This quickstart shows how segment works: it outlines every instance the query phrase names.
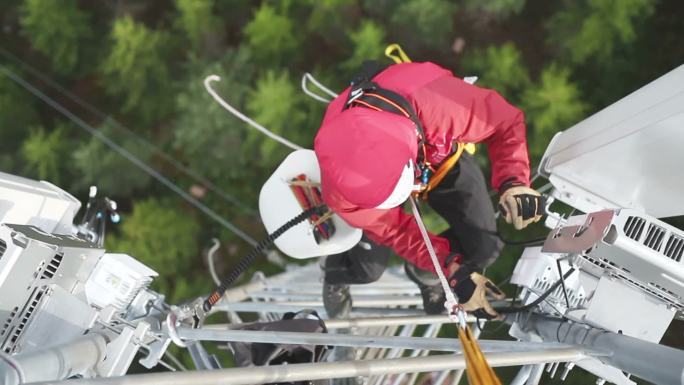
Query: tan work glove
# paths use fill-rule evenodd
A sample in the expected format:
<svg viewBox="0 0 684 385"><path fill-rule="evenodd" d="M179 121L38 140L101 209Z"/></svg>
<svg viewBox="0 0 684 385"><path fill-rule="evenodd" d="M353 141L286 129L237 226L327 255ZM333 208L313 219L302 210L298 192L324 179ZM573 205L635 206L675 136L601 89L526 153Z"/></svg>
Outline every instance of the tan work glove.
<svg viewBox="0 0 684 385"><path fill-rule="evenodd" d="M478 318L491 319L497 318L499 315L492 307L486 297L487 294L491 295L494 299L501 300L505 299L505 294L493 283L487 278L476 272L466 265L461 265L449 278L449 284L452 289L458 298L459 302L464 310L471 313Z"/></svg>
<svg viewBox="0 0 684 385"><path fill-rule="evenodd" d="M531 188L523 185L506 188L501 194L499 202L499 208L507 223L512 224L518 230L525 228L530 224L540 220L544 211L544 200L540 193Z"/></svg>

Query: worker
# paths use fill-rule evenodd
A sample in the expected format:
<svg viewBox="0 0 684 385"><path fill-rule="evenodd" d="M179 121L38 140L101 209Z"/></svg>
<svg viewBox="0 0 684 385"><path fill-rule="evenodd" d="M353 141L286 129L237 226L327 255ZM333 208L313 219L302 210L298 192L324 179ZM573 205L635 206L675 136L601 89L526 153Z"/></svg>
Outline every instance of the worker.
<svg viewBox="0 0 684 385"><path fill-rule="evenodd" d="M499 202L506 221L521 229L540 219L542 199L539 193L530 187L530 173L523 112L508 103L495 91L471 85L432 62L395 64L381 70L368 62L350 86L329 104L314 143L315 152L320 165L322 196L329 208L351 225L364 231L362 239L352 250L325 258L322 264L324 275L323 302L330 317L342 317L348 315L352 302L348 285L374 282L383 273L391 250L406 260L405 268L408 276L420 287L425 311L430 314L443 312L444 297L425 243L414 218L402 209L402 204L425 183L426 177L458 149L458 143L483 143L487 145L492 172L491 183L500 195ZM465 310L488 320L497 316L485 295L503 299L503 293L480 272L498 258L503 245L497 234L494 211L483 174L473 156L463 153L441 182L428 193L426 203L450 225L442 234L429 236L450 285Z"/></svg>

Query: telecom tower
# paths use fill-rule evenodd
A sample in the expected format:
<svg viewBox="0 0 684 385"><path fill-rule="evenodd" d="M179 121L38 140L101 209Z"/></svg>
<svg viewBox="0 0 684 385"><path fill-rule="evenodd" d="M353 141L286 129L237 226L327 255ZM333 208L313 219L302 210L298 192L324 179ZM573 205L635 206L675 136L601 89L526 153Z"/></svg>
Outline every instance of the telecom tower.
<svg viewBox="0 0 684 385"><path fill-rule="evenodd" d="M357 377L369 384L414 384L420 373L429 372L430 384L458 384L466 364L458 339L436 337L442 326L450 321L446 315L428 316L422 312L418 290L399 270L389 269L377 283L352 287L354 306L350 319L327 319L321 303L320 269L316 263L289 266L285 273L269 277L257 273L248 284L230 289L212 311L227 314L228 324L199 323L182 316L189 305L174 306L148 287L158 274L131 256L103 250L101 223L107 216L116 217L116 204L92 195L82 222L73 224L81 203L54 185L0 173L0 379L3 384L141 384L261 384ZM657 384L684 385L684 351L658 344L673 319L684 317L684 232L657 218L684 215L684 150L684 65L676 69L558 135L550 142L538 173L549 180L548 235L543 246L525 248L510 281L520 287L517 309L503 319L516 341L478 341L491 367L520 366L513 384L537 384L544 375L564 378L574 366L597 375L597 383L634 384L630 374ZM335 353L319 362L224 369L203 347L211 342L235 348L240 343L258 343L352 347L356 360L335 360ZM276 331L242 321L248 317L266 323L281 320L284 313L313 309L324 319L328 332ZM198 370L126 375L135 357L144 366L168 365L167 348L173 343L188 349ZM554 213L552 201L559 201L575 209L570 217ZM300 313L296 318L319 323L310 313Z"/></svg>

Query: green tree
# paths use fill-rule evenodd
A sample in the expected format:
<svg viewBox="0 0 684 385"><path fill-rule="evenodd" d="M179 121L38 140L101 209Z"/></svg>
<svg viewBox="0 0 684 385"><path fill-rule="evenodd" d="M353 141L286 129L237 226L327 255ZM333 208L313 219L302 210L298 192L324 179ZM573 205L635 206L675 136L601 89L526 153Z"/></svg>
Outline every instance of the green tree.
<svg viewBox="0 0 684 385"><path fill-rule="evenodd" d="M207 34L216 28L219 24L219 20L214 16L212 11L214 0L176 0L175 4L180 14L177 23L187 35L188 39L196 46L200 43L202 38Z"/></svg>
<svg viewBox="0 0 684 385"><path fill-rule="evenodd" d="M554 47L575 63L583 63L593 57L599 62L610 62L616 50L621 46L634 41L637 35L637 26L654 12L654 0L592 0L574 1L566 0L564 8L555 14L548 22L549 40Z"/></svg>
<svg viewBox="0 0 684 385"><path fill-rule="evenodd" d="M487 12L499 17L508 17L514 14L518 14L521 12L525 5L526 0L489 0L485 1L475 0L466 0L466 7L470 9L480 10L486 12Z"/></svg>
<svg viewBox="0 0 684 385"><path fill-rule="evenodd" d="M446 0L406 0L398 3L396 9L391 13L390 24L402 43L406 42L406 46L412 51L428 48L446 50L452 37L453 27L453 17L457 6Z"/></svg>
<svg viewBox="0 0 684 385"><path fill-rule="evenodd" d="M520 99L521 92L527 88L531 83L527 68L524 63L520 52L513 43L508 42L500 46L491 46L483 50L476 50L472 54L465 56L463 65L468 75L477 75L479 78L477 85L495 89L505 97L512 101L516 101Z"/></svg>
<svg viewBox="0 0 684 385"><path fill-rule="evenodd" d="M60 125L48 134L43 127L35 127L30 130L31 134L23 143L21 149L23 157L26 161L26 166L27 170L42 180L47 180L55 184L59 185L61 181L61 174L68 158L67 154L69 145L65 136L66 126Z"/></svg>
<svg viewBox="0 0 684 385"><path fill-rule="evenodd" d="M570 70L555 65L551 65L542 71L539 82L528 89L523 96L522 107L532 128L528 135L530 154L533 159L539 159L543 153L553 135L562 130L566 129L583 118L588 107L583 101L579 89L570 79Z"/></svg>
<svg viewBox="0 0 684 385"><path fill-rule="evenodd" d="M37 123L37 113L33 105L33 101L28 93L15 84L12 80L0 72L0 168L4 171L20 171L15 169L17 150L29 132L29 127ZM0 70L7 69L15 73L19 73L14 68L0 67Z"/></svg>
<svg viewBox="0 0 684 385"><path fill-rule="evenodd" d="M254 15L252 20L244 28L243 33L254 55L256 61L261 64L271 66L293 60L294 56L291 56L300 48L300 42L298 37L295 33L295 28L293 22L287 15L278 13L275 8L264 2Z"/></svg>
<svg viewBox="0 0 684 385"><path fill-rule="evenodd" d="M124 217L119 227L120 235L110 234L106 239L106 246L109 251L126 253L141 261L159 273L159 277L155 281L155 285L162 293L172 295L177 284L176 281L186 281L186 277L198 260L198 245L197 238L200 228L199 224L195 218L180 208L177 203L169 200L149 199L135 203L132 214ZM187 292L187 283L178 283L179 287Z"/></svg>
<svg viewBox="0 0 684 385"><path fill-rule="evenodd" d="M245 124L223 109L206 91L202 82L205 77L212 74L221 75L221 81L212 83L212 87L232 105L240 110L244 104L245 97L249 91L248 85L253 75L253 67L250 61L251 57L247 49L243 48L237 50L231 50L219 61L204 62L191 57L188 72L192 74L182 87L176 98L177 119L173 123L173 145L176 150L182 153L190 167L198 171L203 175L222 184L230 184L238 178L244 177L244 166L250 159L236 149L240 148L246 134Z"/></svg>
<svg viewBox="0 0 684 385"><path fill-rule="evenodd" d="M248 112L253 119L275 133L302 146L309 146L313 138L313 132L302 126L307 115L300 109L301 99L301 94L298 88L294 86L286 72L267 71L264 75L257 80L256 89L250 93L246 106ZM288 150L281 144L271 139L267 138L261 133L249 127L247 140L251 148L257 148L261 165L272 165L281 160Z"/></svg>
<svg viewBox="0 0 684 385"><path fill-rule="evenodd" d="M379 59L383 57L386 45L384 42L385 31L381 27L372 21L368 20L363 20L359 29L349 33L349 37L353 45L353 55L343 63L344 67L358 71L364 60Z"/></svg>
<svg viewBox="0 0 684 385"><path fill-rule="evenodd" d="M356 0L309 0L299 3L297 9L301 9L300 13L306 15L307 23L306 21L307 42L312 40L313 37L323 40L327 46L334 47L343 47L346 42L345 40L348 34L349 26L357 24ZM318 44L314 44L312 49L319 49Z"/></svg>
<svg viewBox="0 0 684 385"><path fill-rule="evenodd" d="M150 177L121 155L108 147L96 138L91 138L88 142L76 149L73 154L73 163L76 171L80 176L74 188L83 189L91 185L97 185L100 191L109 196L128 196L134 191L142 189L148 185ZM137 142L131 139L122 140L114 139L129 151L145 162L150 161L150 153ZM110 122L106 122L100 129L107 137L114 138L114 130Z"/></svg>
<svg viewBox="0 0 684 385"><path fill-rule="evenodd" d="M170 110L171 102L171 79L167 68L166 55L169 48L170 38L167 33L160 31L154 31L126 16L115 20L112 31L113 46L102 64L106 90L109 94L123 98L123 112L136 112L142 120L141 124L149 123L162 116Z"/></svg>
<svg viewBox="0 0 684 385"><path fill-rule="evenodd" d="M34 48L49 58L53 69L62 74L71 74L76 70L82 50L82 46L92 33L89 24L88 15L78 8L77 0L48 1L36 0L25 0L21 19L21 23Z"/></svg>

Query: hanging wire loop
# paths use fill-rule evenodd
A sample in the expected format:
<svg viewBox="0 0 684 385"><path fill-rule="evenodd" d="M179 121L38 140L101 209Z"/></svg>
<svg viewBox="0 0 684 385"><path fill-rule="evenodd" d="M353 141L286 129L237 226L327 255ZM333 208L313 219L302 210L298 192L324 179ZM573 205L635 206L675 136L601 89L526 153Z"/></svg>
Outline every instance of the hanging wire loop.
<svg viewBox="0 0 684 385"><path fill-rule="evenodd" d="M217 102L226 110L270 138L294 150L299 150L304 148L286 139L272 132L247 116L232 106L224 99L212 88L211 83L220 81L222 79L217 75L213 74L208 76L204 80L204 86L207 91L214 99Z"/></svg>

